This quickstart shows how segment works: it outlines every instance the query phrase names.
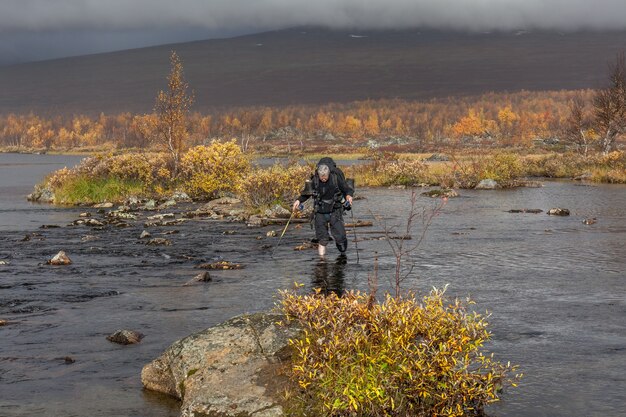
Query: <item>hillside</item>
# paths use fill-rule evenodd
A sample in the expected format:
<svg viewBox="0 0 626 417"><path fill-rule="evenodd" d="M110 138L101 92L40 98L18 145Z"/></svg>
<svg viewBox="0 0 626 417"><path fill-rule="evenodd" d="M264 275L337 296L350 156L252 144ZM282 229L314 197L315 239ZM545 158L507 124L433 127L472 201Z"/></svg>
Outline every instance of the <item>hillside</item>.
<svg viewBox="0 0 626 417"><path fill-rule="evenodd" d="M626 31L561 33L551 32L529 32L472 34L453 32L407 30L401 31L335 31L308 28L276 31L219 40L210 40L0 67L0 113L25 113L31 111L44 115L87 113L151 112L157 90L165 88L165 77L169 71L169 51L175 49L183 61L186 77L197 97L193 110L205 112L209 108L257 105L314 104L384 98L420 99L477 94L488 91L547 90L595 88L606 82L608 64L614 60L617 53L626 48Z"/></svg>

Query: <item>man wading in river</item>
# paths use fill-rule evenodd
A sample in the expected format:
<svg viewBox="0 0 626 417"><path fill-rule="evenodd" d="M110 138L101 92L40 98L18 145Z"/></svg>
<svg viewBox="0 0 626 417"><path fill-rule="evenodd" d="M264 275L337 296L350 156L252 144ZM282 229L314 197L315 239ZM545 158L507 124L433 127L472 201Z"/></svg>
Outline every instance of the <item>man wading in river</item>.
<svg viewBox="0 0 626 417"><path fill-rule="evenodd" d="M321 159L318 164L315 173L305 185L305 189L293 205L293 211L303 209L302 204L310 197L314 197L314 223L319 255L324 256L326 252L326 247L330 239L329 234L329 228L337 247L343 256L347 248L347 240L342 211L351 209L354 191L353 186L349 184L344 175L331 158L326 157Z"/></svg>

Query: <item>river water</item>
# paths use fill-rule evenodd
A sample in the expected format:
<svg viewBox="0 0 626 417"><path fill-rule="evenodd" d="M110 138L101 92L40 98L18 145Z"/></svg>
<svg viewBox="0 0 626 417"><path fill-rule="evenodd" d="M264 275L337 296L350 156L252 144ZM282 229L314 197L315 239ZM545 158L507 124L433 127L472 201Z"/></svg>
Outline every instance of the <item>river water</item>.
<svg viewBox="0 0 626 417"><path fill-rule="evenodd" d="M373 275L375 259L379 265L380 292L392 289L387 279L396 267L387 241L381 239L383 229L398 226L398 234L410 207L410 190L359 189L353 212L355 219L374 221L374 227L356 229L357 253L352 232L347 264L336 260L336 248L330 248L327 260L320 263L314 251L293 251L294 247L313 237L309 225L291 226L277 248L278 238L265 236L270 229L281 233L281 226L248 228L240 224L195 219L176 226L147 228L153 236L170 238L172 246L146 246L139 238L146 215L125 228L107 226L104 231L69 225L83 210L101 216L94 208L62 208L27 203L24 197L49 171L79 162L77 157L0 154L0 260L8 265L0 265L0 319L10 323L0 328L0 416L135 416L166 417L178 415L178 402L141 390L140 369L178 339L242 313L266 310L274 306L276 291L298 281L310 288L321 285L336 290L367 289L367 277ZM461 190L461 197L450 199L434 219L413 259L414 270L402 287L422 292L448 284L448 295L473 298L479 311L489 311L493 338L487 346L501 360L518 364L525 375L518 388L505 391L502 401L488 409L489 416L626 416L626 185L588 185L559 181L545 181L543 187L498 191ZM213 282L182 286L199 272L198 263L224 259L246 265L242 270L212 272ZM122 327L146 334L140 345L120 346L108 342L105 337ZM44 262L63 249L74 262L70 267L50 267ZM544 212L553 207L569 208L570 217L549 216ZM418 207L430 211L435 201L419 196ZM543 209L541 214L509 213L508 209ZM597 218L595 225L582 224L584 218ZM417 220L413 236L418 237L422 224Z"/></svg>

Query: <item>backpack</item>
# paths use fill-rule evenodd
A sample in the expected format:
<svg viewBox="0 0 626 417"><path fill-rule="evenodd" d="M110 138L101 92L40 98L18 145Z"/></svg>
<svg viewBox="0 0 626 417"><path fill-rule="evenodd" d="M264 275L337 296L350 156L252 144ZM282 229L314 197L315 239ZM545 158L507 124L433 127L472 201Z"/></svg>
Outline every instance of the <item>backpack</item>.
<svg viewBox="0 0 626 417"><path fill-rule="evenodd" d="M333 159L329 157L324 157L319 160L316 166L315 174L311 177L316 190L319 185L319 178L317 168L321 165L327 165L330 169L330 176L329 180L337 190L332 201L321 200L318 196L316 203L316 211L323 213L329 213L334 209L341 207L342 194L338 186L338 181L340 180L345 183L346 179L344 173L337 166Z"/></svg>

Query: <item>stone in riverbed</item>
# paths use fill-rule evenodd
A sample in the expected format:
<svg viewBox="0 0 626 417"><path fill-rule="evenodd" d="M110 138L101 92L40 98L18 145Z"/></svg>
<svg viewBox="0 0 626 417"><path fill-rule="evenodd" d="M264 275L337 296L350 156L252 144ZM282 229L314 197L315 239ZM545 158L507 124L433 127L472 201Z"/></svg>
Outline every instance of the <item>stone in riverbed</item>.
<svg viewBox="0 0 626 417"><path fill-rule="evenodd" d="M422 192L421 195L433 198L451 198L458 197L459 195L456 191L452 189L443 188L441 189L434 189L426 192Z"/></svg>
<svg viewBox="0 0 626 417"><path fill-rule="evenodd" d="M105 338L111 342L124 345L134 344L138 343L143 339L144 335L136 331L131 330L127 330L118 330Z"/></svg>
<svg viewBox="0 0 626 417"><path fill-rule="evenodd" d="M297 338L301 331L295 327L280 326L276 323L285 318L279 315L258 313L258 314L238 316L226 322L187 337L174 343L158 358L143 368L141 378L144 388L167 394L182 400L181 415L280 417L284 415L280 402L280 387L285 385L286 377L279 371L288 364L291 354L289 339Z"/></svg>
<svg viewBox="0 0 626 417"><path fill-rule="evenodd" d="M147 245L160 246L169 246L172 244L170 240L163 238L152 238L145 244Z"/></svg>
<svg viewBox="0 0 626 417"><path fill-rule="evenodd" d="M495 180L491 179L482 179L474 188L478 190L491 190L495 189L500 188L500 186Z"/></svg>
<svg viewBox="0 0 626 417"><path fill-rule="evenodd" d="M194 201L189 197L189 195L182 191L175 191L169 199L170 200L172 200L176 202L190 202Z"/></svg>
<svg viewBox="0 0 626 417"><path fill-rule="evenodd" d="M36 186L34 192L27 196L27 200L30 201L46 203L53 203L55 198L54 193L49 187L43 187Z"/></svg>
<svg viewBox="0 0 626 417"><path fill-rule="evenodd" d="M218 262L200 264L196 268L202 269L217 270L227 270L242 269L245 267L241 264L237 264L227 261L216 261Z"/></svg>
<svg viewBox="0 0 626 417"><path fill-rule="evenodd" d="M526 213L537 214L543 212L543 210L539 209L512 209L507 211L510 213Z"/></svg>
<svg viewBox="0 0 626 417"><path fill-rule="evenodd" d="M113 207L113 203L108 202L104 202L106 203L102 203L96 204L92 207L97 208L111 208Z"/></svg>
<svg viewBox="0 0 626 417"><path fill-rule="evenodd" d="M182 285L184 286L188 286L193 284L197 282L211 282L212 280L211 276L208 271L201 272L203 273L198 274L193 278L184 284Z"/></svg>
<svg viewBox="0 0 626 417"><path fill-rule="evenodd" d="M47 261L48 264L53 265L68 265L72 264L72 260L68 257L64 251L59 251L54 257Z"/></svg>
<svg viewBox="0 0 626 417"><path fill-rule="evenodd" d="M143 230L139 238L142 239L148 238L152 236L151 235L148 231L144 230Z"/></svg>
<svg viewBox="0 0 626 417"><path fill-rule="evenodd" d="M271 208L267 209L264 213L266 217L273 218L288 218L291 216L291 212L280 205L278 204L277 204Z"/></svg>
<svg viewBox="0 0 626 417"><path fill-rule="evenodd" d="M549 215L564 216L568 216L570 215L570 211L568 209L560 208L553 208L549 210L547 214Z"/></svg>

